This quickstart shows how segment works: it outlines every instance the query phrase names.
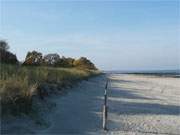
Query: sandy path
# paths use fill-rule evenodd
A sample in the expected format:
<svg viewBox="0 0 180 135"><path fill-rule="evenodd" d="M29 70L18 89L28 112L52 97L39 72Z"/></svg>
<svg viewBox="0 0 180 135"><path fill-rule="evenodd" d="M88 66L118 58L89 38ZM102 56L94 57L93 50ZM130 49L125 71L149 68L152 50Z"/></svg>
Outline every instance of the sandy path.
<svg viewBox="0 0 180 135"><path fill-rule="evenodd" d="M100 76L102 77L98 77L87 80L89 81L84 81L74 88L66 91L68 91L68 93L64 95L59 97L59 96L51 98L52 101L56 103L56 108L52 115L51 120L50 120L52 124L47 130L39 131L38 130L38 134L49 134L53 135L66 134L82 134L82 135L86 134L103 133L101 127L102 123L101 114L103 101L102 98L104 90L105 82L106 79L105 76Z"/></svg>
<svg viewBox="0 0 180 135"><path fill-rule="evenodd" d="M115 74L110 76L111 80L111 85L109 91L108 106L109 104L109 122L108 120L109 133L124 134L122 133L133 134L180 134L180 79L174 78L150 77L146 76L130 75L119 75Z"/></svg>

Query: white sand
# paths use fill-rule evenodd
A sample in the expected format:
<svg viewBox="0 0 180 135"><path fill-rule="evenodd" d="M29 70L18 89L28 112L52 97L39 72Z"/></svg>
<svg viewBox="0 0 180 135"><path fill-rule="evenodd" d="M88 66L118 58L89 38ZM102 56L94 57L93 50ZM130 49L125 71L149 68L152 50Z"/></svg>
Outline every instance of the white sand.
<svg viewBox="0 0 180 135"><path fill-rule="evenodd" d="M108 119L108 127L109 131L105 133L102 129L102 114L103 96L105 83L106 79L104 76L93 78L88 81L84 81L74 88L67 90L68 94L53 96L47 99L51 102L55 102L56 106L51 113L47 113L47 119L50 123L49 128L40 130L30 125L26 126L27 130L40 135L44 134L49 135L80 134L84 135L88 134L97 135L102 134L119 135L123 135L166 134L173 134L178 135L180 132L180 79L176 78L167 78L147 76L114 74L109 76L110 80L108 92L108 104L109 108ZM19 123L19 128L21 125Z"/></svg>
<svg viewBox="0 0 180 135"><path fill-rule="evenodd" d="M110 132L119 133L124 131L132 132L135 134L180 134L180 79L176 78L166 78L149 76L131 75L119 75L115 74L110 76L111 80L111 88L109 92L110 96L108 100L109 106L109 120L108 125Z"/></svg>

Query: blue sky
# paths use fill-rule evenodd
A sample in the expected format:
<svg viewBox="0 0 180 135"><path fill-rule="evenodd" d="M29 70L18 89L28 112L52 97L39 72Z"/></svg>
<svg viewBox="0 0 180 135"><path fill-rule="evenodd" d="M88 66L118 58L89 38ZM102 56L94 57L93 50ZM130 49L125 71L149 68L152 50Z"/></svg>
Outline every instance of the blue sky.
<svg viewBox="0 0 180 135"><path fill-rule="evenodd" d="M144 0L118 1L84 1L38 0L23 0L0 0L0 17L1 21L0 30L0 38L8 40L12 52L16 54L19 60L24 60L27 51L35 50L40 51L44 54L51 53L58 53L61 55L77 58L81 56L85 56L92 60L96 64L98 68L105 70L141 70L164 69L177 69L180 65L180 51L178 35L180 29L179 25L180 21L179 6L180 2L171 0L167 1Z"/></svg>

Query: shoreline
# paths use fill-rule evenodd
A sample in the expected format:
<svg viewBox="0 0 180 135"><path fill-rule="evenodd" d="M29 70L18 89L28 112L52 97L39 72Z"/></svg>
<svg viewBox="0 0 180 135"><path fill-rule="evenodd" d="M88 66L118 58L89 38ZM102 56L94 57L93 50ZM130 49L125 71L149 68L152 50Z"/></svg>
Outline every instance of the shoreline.
<svg viewBox="0 0 180 135"><path fill-rule="evenodd" d="M148 71L107 71L104 73L111 74L127 74L132 75L130 74L135 75L142 75L147 76L145 75L150 76L154 76L163 77L167 77L180 78L180 70L152 70L152 71L150 70Z"/></svg>
<svg viewBox="0 0 180 135"><path fill-rule="evenodd" d="M127 74L132 75L130 74L135 75L140 75L144 76L142 75L146 76L150 76L159 77L163 77L176 78L180 78L180 74L176 74L164 73L166 74L162 73L125 73L123 74Z"/></svg>

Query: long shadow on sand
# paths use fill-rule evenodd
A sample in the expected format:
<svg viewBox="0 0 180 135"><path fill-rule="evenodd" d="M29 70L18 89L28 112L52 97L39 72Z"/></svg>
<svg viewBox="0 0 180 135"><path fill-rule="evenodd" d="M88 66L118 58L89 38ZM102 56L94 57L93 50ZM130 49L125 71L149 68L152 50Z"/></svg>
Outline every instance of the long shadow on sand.
<svg viewBox="0 0 180 135"><path fill-rule="evenodd" d="M126 80L116 79L112 79L110 80L114 83L123 84L121 83L125 84L128 83L128 84L132 83L131 84L135 83L135 84L139 83L139 84L143 83L147 83L144 81L140 81L136 82L138 81Z"/></svg>
<svg viewBox="0 0 180 135"><path fill-rule="evenodd" d="M151 97L151 95L147 95L140 91L146 90L148 93L147 89L145 89L123 88L122 85L118 85L120 84L131 85L133 82L139 85L146 82L141 82L118 80L114 79L116 80L112 80L112 83L114 83L114 86L109 87L108 96L108 114L109 112L108 128L110 132L114 132L118 134L118 131L127 132L136 132L140 134L168 134L168 133L172 134L171 131L170 131L162 129L153 130L155 129L153 128L146 129L146 127L139 128L139 123L131 123L129 126L129 122L127 118L127 123L123 117L132 118L142 118L147 116L148 119L149 115L151 118L156 120L157 116L165 116L165 117L162 118L168 119L167 115L176 116L180 115L180 105L166 104L157 101L162 100L157 98ZM178 131L172 131L174 135L178 135ZM121 121L121 117L122 119L124 121ZM141 117L137 117L137 115L139 116Z"/></svg>
<svg viewBox="0 0 180 135"><path fill-rule="evenodd" d="M162 114L167 115L179 115L180 113L180 106L176 105L169 105L157 103L152 103L150 102L157 99L153 98L145 97L143 96L138 94L133 91L129 90L125 90L118 88L113 88L108 90L110 91L108 92L109 96L108 101L109 107L109 111L111 111L113 113L118 113L118 115L122 114L131 115L152 114L154 114L158 115ZM127 99L127 101L122 101L125 99Z"/></svg>
<svg viewBox="0 0 180 135"><path fill-rule="evenodd" d="M111 86L108 91L109 97L113 97L111 98L113 99L109 98L108 102L109 106L109 111L113 112L111 113L116 113L119 115L123 114L130 115L152 114L161 115L179 115L180 113L180 106L176 105L172 105L156 103L152 103L150 102L154 100L158 100L155 98L147 97L142 95L135 90L131 89L123 89L125 88ZM113 79L112 82L113 83L123 84L126 83L140 83L135 81L130 81ZM125 99L127 99L127 101L122 101Z"/></svg>
<svg viewBox="0 0 180 135"><path fill-rule="evenodd" d="M172 105L164 105L156 103L141 103L131 102L117 101L113 101L109 100L108 103L110 104L109 109L112 113L115 113L119 115L123 114L128 115L136 115L147 114L164 115L179 115L180 113L180 106Z"/></svg>
<svg viewBox="0 0 180 135"><path fill-rule="evenodd" d="M145 97L140 95L137 93L136 93L133 91L125 89L121 89L120 87L112 87L109 91L110 97L122 98L131 99L143 99L150 100L154 100L154 98Z"/></svg>

